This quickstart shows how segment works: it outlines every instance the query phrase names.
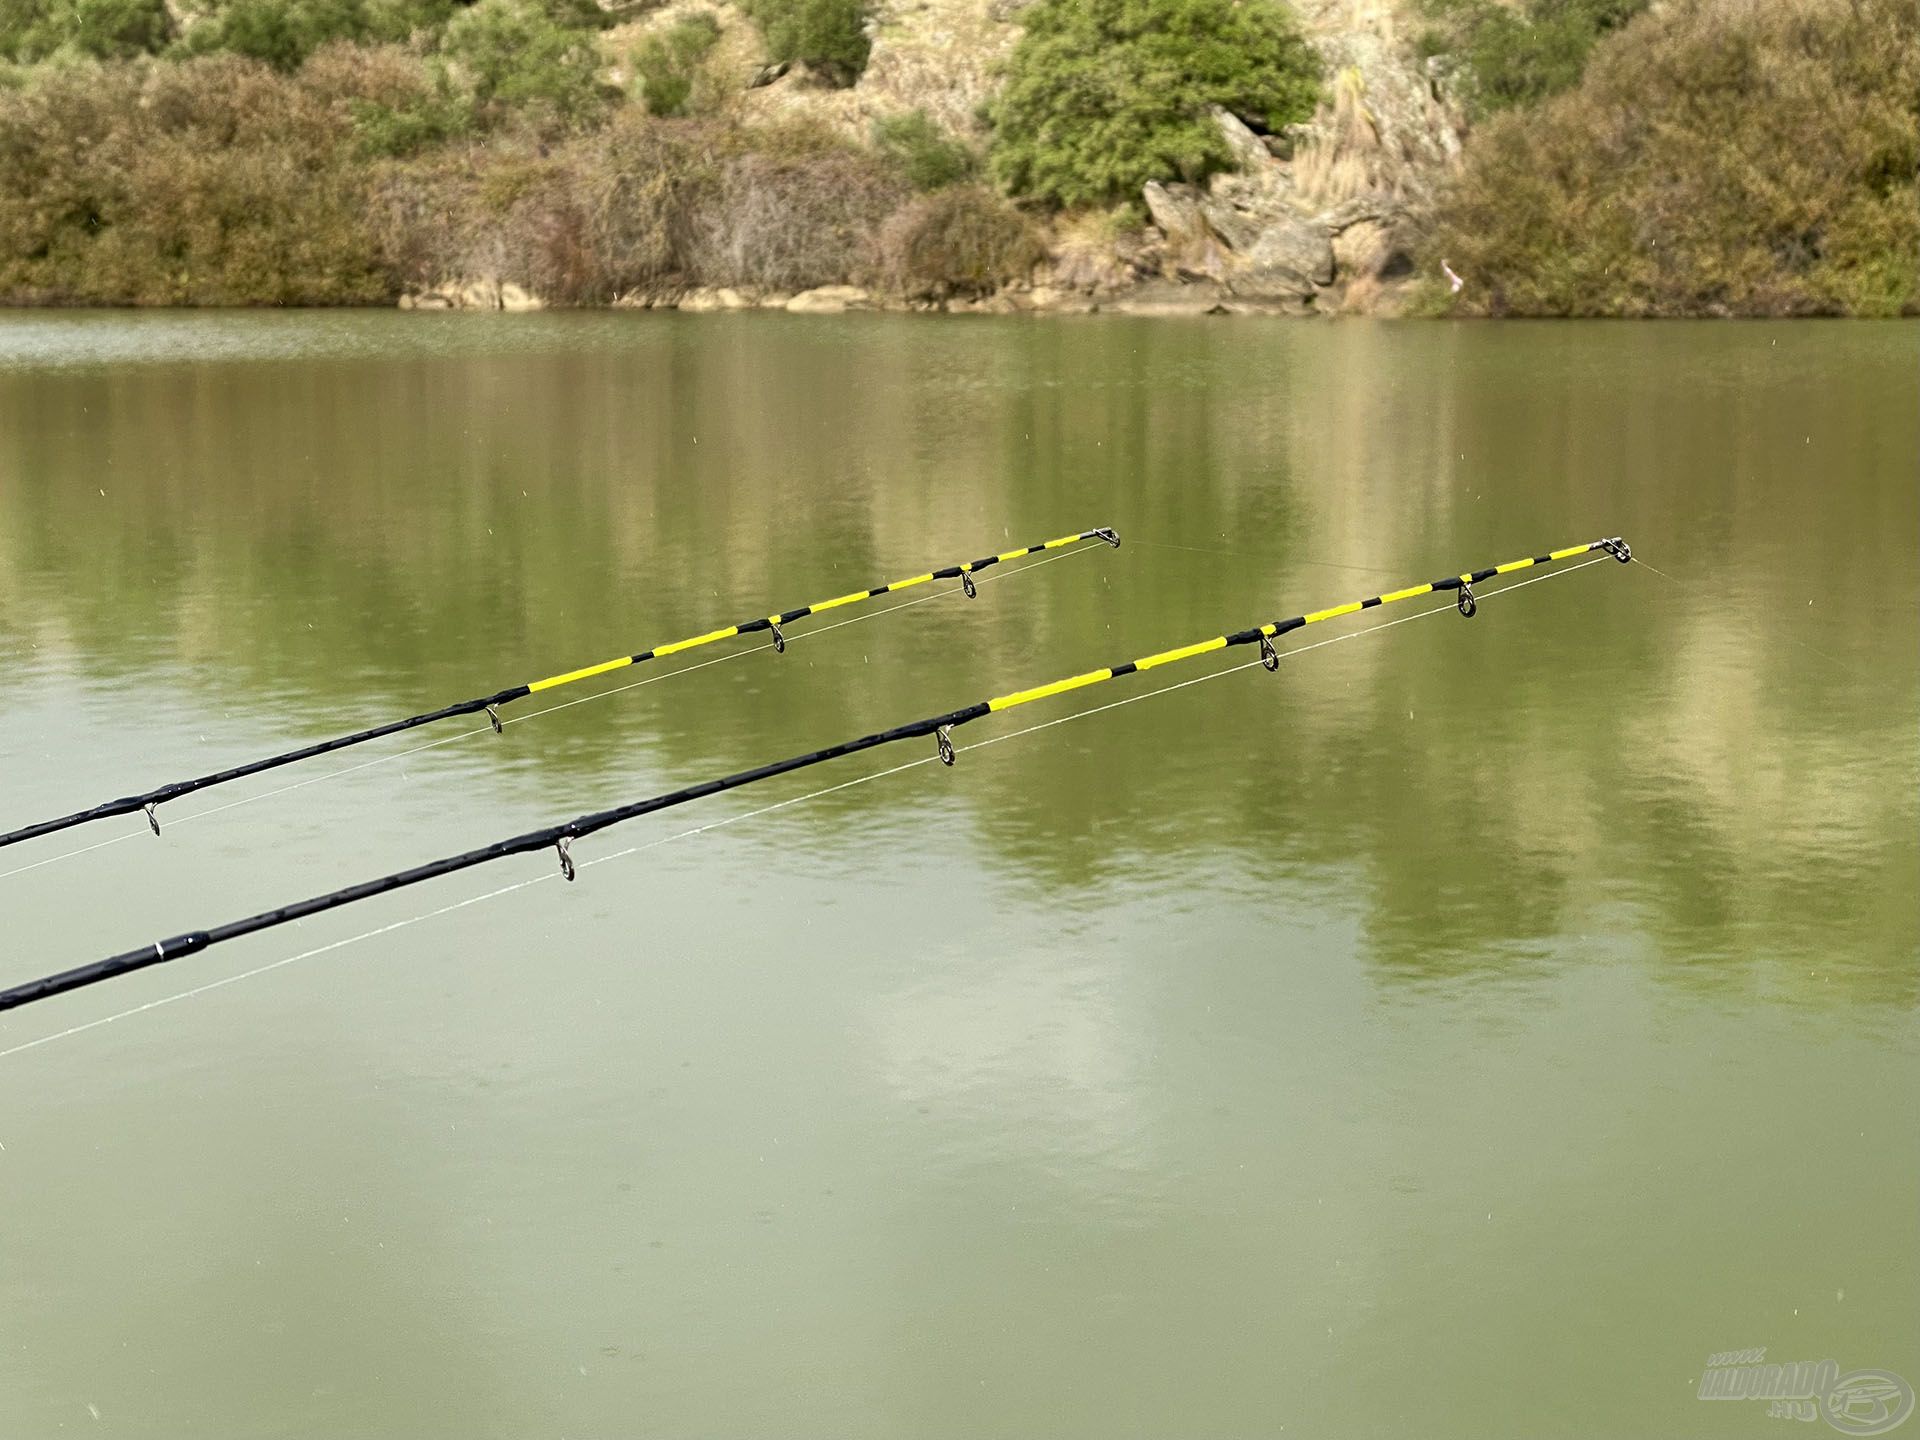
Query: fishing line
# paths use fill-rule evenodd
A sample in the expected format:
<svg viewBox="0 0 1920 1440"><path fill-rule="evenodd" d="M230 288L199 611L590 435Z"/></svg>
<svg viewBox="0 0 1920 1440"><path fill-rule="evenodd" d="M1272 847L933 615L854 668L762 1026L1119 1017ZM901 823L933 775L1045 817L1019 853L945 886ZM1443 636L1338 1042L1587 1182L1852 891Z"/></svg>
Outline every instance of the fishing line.
<svg viewBox="0 0 1920 1440"><path fill-rule="evenodd" d="M1617 535L1550 551L1258 625L987 699L713 779L586 814L206 928L192 930L62 971L0 989L0 1011L32 1004L160 964L174 962L217 945L400 889L514 856L551 848L569 881L577 873L570 847L579 839L631 820L883 746L918 738L932 738L943 764L954 764L953 730L991 715L1232 647L1257 645L1260 661L1270 673L1279 667L1274 640L1298 629L1368 609L1449 591L1461 616L1470 618L1478 612L1474 585L1521 570L1604 552L1623 564L1631 560L1631 547Z"/></svg>
<svg viewBox="0 0 1920 1440"><path fill-rule="evenodd" d="M785 650L784 624L945 579L958 579L969 597L976 592L976 575L997 565L1095 540L1117 549L1121 539L1111 527L1099 527L942 568L769 615L758 616L699 634L430 710L142 792L0 833L0 848L96 821L142 812L155 835L161 833L157 807L189 794L462 715L485 714L496 733L502 732L501 708L534 694L591 679L625 667L639 665L740 636L769 632L776 652Z"/></svg>
<svg viewBox="0 0 1920 1440"><path fill-rule="evenodd" d="M657 675L565 702L528 714L507 718L503 723L512 724L536 718L710 666L760 653L774 647L770 644L730 653L665 675ZM842 628L964 592L958 588L937 591L879 610L785 637L788 645ZM999 575L987 574L977 576L976 585L984 585L998 578L1008 578L1064 560L1098 551L1090 546L1016 567ZM481 733L477 729L466 734Z"/></svg>
<svg viewBox="0 0 1920 1440"><path fill-rule="evenodd" d="M172 825L185 824L419 754L488 732L492 726L483 725L428 741L422 744L169 819ZM570 700L530 713L503 717L503 727L539 718L573 707L679 677L775 648L771 643L733 652ZM963 592L960 586L936 591L904 602L783 637L787 645ZM121 834L0 872L0 881L138 837L143 831L131 829ZM1099 551L1091 545L1000 571L976 575L975 586L1014 577L1045 566Z"/></svg>
<svg viewBox="0 0 1920 1440"><path fill-rule="evenodd" d="M1359 565L1348 563L1301 559L1297 557L1266 554L1256 552L1133 539L1130 544L1201 554L1253 559L1280 565L1304 565L1363 573L1380 574L1399 573L1388 568Z"/></svg>
<svg viewBox="0 0 1920 1440"><path fill-rule="evenodd" d="M0 1050L0 1060L159 1008L191 999L340 949L560 878L560 871L547 871L438 907L64 1029ZM581 870L605 864L934 763L940 756L928 755L877 771L576 863ZM957 747L956 754L969 753L1266 665L1263 657ZM1280 652L1279 659L1290 660L1314 651L1458 609L1449 603ZM1602 554L1563 570L1505 584L1478 596L1483 600L1570 575L1608 558Z"/></svg>
<svg viewBox="0 0 1920 1440"><path fill-rule="evenodd" d="M1782 629L1777 638L1795 646L1839 669L1857 680L1872 682L1877 678L1845 660ZM1659 576L1674 586L1697 596L1703 588L1698 581L1678 577L1642 560L1638 555L1633 555L1633 563Z"/></svg>

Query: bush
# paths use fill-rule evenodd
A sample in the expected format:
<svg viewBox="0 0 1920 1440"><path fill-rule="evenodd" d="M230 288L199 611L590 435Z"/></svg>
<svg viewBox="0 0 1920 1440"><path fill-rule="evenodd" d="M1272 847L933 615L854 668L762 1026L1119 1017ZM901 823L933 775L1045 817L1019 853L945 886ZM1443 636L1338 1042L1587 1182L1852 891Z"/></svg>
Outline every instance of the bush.
<svg viewBox="0 0 1920 1440"><path fill-rule="evenodd" d="M172 37L172 23L162 0L0 0L0 58L30 64L64 49L99 59L125 58L161 50Z"/></svg>
<svg viewBox="0 0 1920 1440"><path fill-rule="evenodd" d="M1434 291L1435 306L1461 313L1545 315L1884 314L1920 312L1920 21L1910 0L1678 0L1669 8L1645 15L1596 48L1581 86L1532 111L1498 116L1469 145L1464 173L1444 198L1425 252L1430 274L1445 260L1468 281L1456 297Z"/></svg>
<svg viewBox="0 0 1920 1440"><path fill-rule="evenodd" d="M1311 115L1318 95L1318 62L1288 13L1272 0L1038 0L1022 13L1026 30L1010 57L1004 89L989 109L995 135L991 162L996 176L1011 192L1065 208L1135 200L1147 180L1199 178L1232 164L1231 152L1208 111L1220 105L1257 129L1275 130Z"/></svg>
<svg viewBox="0 0 1920 1440"><path fill-rule="evenodd" d="M578 125L598 116L608 98L598 80L599 56L591 33L561 24L529 0L480 0L448 22L442 41L442 52L456 65L481 111L536 110L564 125Z"/></svg>
<svg viewBox="0 0 1920 1440"><path fill-rule="evenodd" d="M962 186L915 198L894 214L883 227L880 239L882 273L887 287L910 297L935 299L986 295L1026 276L1046 252L1032 224L994 191L978 186Z"/></svg>
<svg viewBox="0 0 1920 1440"><path fill-rule="evenodd" d="M233 0L216 18L191 29L185 46L191 53L204 54L222 51L255 59L283 70L296 69L319 47L333 40L366 38L372 28L363 0Z"/></svg>
<svg viewBox="0 0 1920 1440"><path fill-rule="evenodd" d="M467 98L455 92L443 65L435 65L399 45L365 46L336 41L315 52L300 70L301 85L348 117L362 154L377 156L402 156L469 132L473 124L472 107Z"/></svg>
<svg viewBox="0 0 1920 1440"><path fill-rule="evenodd" d="M755 148L729 159L699 220L695 271L701 284L792 290L868 278L878 265L875 243L880 224L906 197L905 186L891 166L872 152L849 147L808 131L760 131L754 133Z"/></svg>
<svg viewBox="0 0 1920 1440"><path fill-rule="evenodd" d="M873 147L898 165L910 184L921 191L932 191L972 179L978 170L978 158L972 148L944 133L922 109L910 113L876 120L872 128Z"/></svg>
<svg viewBox="0 0 1920 1440"><path fill-rule="evenodd" d="M423 288L468 275L518 282L556 304L602 304L624 293L691 283L697 227L712 199L731 136L705 124L655 121L632 108L618 113L604 130L546 147L524 135L500 136L483 146L452 146L384 172L373 213L383 261L404 284Z"/></svg>
<svg viewBox="0 0 1920 1440"><path fill-rule="evenodd" d="M1426 0L1425 13L1436 23L1419 38L1418 47L1425 54L1448 53L1460 59L1460 90L1471 111L1480 115L1534 102L1577 85L1594 43L1646 9L1650 0L1528 0L1520 11L1493 0Z"/></svg>
<svg viewBox="0 0 1920 1440"><path fill-rule="evenodd" d="M675 116L687 114L703 64L722 33L717 19L708 11L695 11L680 18L670 26L645 37L633 53L632 64L642 100L649 112L657 116Z"/></svg>
<svg viewBox="0 0 1920 1440"><path fill-rule="evenodd" d="M869 58L870 42L865 31L867 0L743 0L743 7L762 32L771 59L778 63L803 63L830 86L851 86L863 72Z"/></svg>
<svg viewBox="0 0 1920 1440"><path fill-rule="evenodd" d="M0 296L12 303L167 304L211 305L372 303L392 297L363 216L367 193L363 167L353 159L348 129L330 107L284 76L238 57L214 57L143 70L128 66L66 68L41 74L23 90L0 93Z"/></svg>

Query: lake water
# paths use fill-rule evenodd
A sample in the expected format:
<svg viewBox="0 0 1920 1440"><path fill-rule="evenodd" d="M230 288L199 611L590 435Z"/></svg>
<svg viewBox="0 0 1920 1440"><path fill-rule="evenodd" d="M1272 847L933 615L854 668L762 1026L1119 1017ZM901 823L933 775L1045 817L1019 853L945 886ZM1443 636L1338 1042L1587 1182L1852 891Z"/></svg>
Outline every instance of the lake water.
<svg viewBox="0 0 1920 1440"><path fill-rule="evenodd" d="M889 614L878 604L795 625L787 654L721 645L730 661L475 735L465 720L174 803L157 841L137 815L0 851L0 981L13 982L591 810L1183 642L1617 532L1653 567L1604 563L1371 634L1417 601L1289 636L1347 641L840 790L691 836L684 832L930 755L913 741L582 840L580 880L523 856L0 1017L0 1434L187 1437L1764 1435L1767 1403L1694 1397L1708 1354L1740 1347L1920 1377L1920 553L1920 324L1320 324L1053 318L13 314L0 326L0 828L867 584L1101 524L1125 539ZM1243 662L1237 650L968 725L969 745ZM509 719L647 677L638 669L509 707ZM522 888L273 969L275 962L534 879Z"/></svg>

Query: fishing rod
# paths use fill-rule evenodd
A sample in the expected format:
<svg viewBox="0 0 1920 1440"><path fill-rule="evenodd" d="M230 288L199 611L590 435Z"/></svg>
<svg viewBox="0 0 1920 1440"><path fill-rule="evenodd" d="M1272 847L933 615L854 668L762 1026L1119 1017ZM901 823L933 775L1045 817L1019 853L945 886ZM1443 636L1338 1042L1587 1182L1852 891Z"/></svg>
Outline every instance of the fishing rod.
<svg viewBox="0 0 1920 1440"><path fill-rule="evenodd" d="M0 835L1 848L99 820L143 811L155 836L160 834L157 806L192 793L454 717L485 712L496 734L503 733L499 707L535 694L739 636L769 631L777 654L786 649L784 626L803 618L944 579L960 579L967 598L976 598L975 575L997 564L1091 540L1100 540L1117 549L1121 541L1114 528L1101 527L962 563L729 626L453 704L190 779L174 782L56 818L37 822Z"/></svg>
<svg viewBox="0 0 1920 1440"><path fill-rule="evenodd" d="M1421 584L1224 635L996 697L834 745L549 826L214 927L188 932L69 970L0 990L0 1012L17 1008L202 951L216 945L379 895L514 855L553 848L565 879L576 879L571 842L620 823L892 743L933 735L941 764L951 767L956 759L950 733L959 726L1036 701L1235 646L1257 644L1261 663L1270 672L1277 671L1281 656L1272 641L1294 630L1368 609L1433 593L1453 591L1460 614L1471 619L1478 608L1473 586L1486 579L1599 551L1629 564L1632 550L1624 538L1612 537Z"/></svg>

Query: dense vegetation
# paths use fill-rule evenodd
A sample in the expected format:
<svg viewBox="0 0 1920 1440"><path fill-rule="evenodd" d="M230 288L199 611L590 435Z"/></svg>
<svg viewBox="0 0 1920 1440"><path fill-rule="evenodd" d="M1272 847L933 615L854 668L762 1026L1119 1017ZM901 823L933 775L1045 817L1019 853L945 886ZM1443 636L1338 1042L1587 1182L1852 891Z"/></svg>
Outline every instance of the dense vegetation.
<svg viewBox="0 0 1920 1440"><path fill-rule="evenodd" d="M1573 87L1580 79L1594 43L1645 10L1650 0L1527 0L1518 8L1492 0L1425 0L1422 7L1430 22L1416 43L1420 54L1448 57L1450 78L1470 109L1478 116L1533 103Z"/></svg>
<svg viewBox="0 0 1920 1440"><path fill-rule="evenodd" d="M1023 274L1041 254L1032 224L997 195L926 170L928 146L866 147L802 125L743 127L722 117L656 118L642 105L612 105L563 50L513 72L488 60L508 50L529 12L486 0L463 13L475 32L459 40L460 68L444 68L402 48L329 43L288 74L255 59L220 54L155 65L77 63L50 68L0 96L0 294L19 304L370 304L461 276L500 275L556 303L606 303L621 295L720 285L786 291L850 280L932 298L986 293Z"/></svg>
<svg viewBox="0 0 1920 1440"><path fill-rule="evenodd" d="M763 32L771 60L779 64L803 63L814 74L838 85L851 85L865 68L871 47L864 28L868 10L863 0L743 0L743 7Z"/></svg>
<svg viewBox="0 0 1920 1440"><path fill-rule="evenodd" d="M720 24L710 12L699 11L683 16L664 29L646 37L633 54L633 67L641 98L650 113L661 116L686 115L695 105L696 91L705 75L705 63L721 36Z"/></svg>
<svg viewBox="0 0 1920 1440"><path fill-rule="evenodd" d="M1464 173L1443 205L1428 247L1435 269L1444 258L1467 282L1446 304L1457 313L1540 315L1776 315L1920 313L1920 9L1903 0L1675 0L1598 44L1578 86L1536 107L1500 114L1471 140Z"/></svg>
<svg viewBox="0 0 1920 1440"><path fill-rule="evenodd" d="M218 0L202 11L164 0L0 0L0 302L62 304L359 304L478 275L514 281L553 303L592 303L707 285L783 291L847 281L924 299L985 295L1032 272L1050 228L1056 254L1106 247L1148 179L1200 179L1232 162L1214 107L1271 134L1311 115L1319 92L1319 62L1279 0L1032 0L979 147L916 111L879 118L864 135L742 120L742 67L714 11L678 8L630 41L612 40L598 0ZM1920 9L1902 0L1540 0L1414 0L1429 25L1418 44L1475 118L1462 170L1427 220L1427 273L1447 262L1466 284L1426 294L1425 308L1459 314L1886 314L1920 311ZM767 57L793 70L783 85L841 86L868 61L867 0L745 0Z"/></svg>
<svg viewBox="0 0 1920 1440"><path fill-rule="evenodd" d="M1021 13L1024 32L1009 61L1003 89L992 106L994 174L1014 194L1061 207L1136 201L1142 184L1155 179L1198 179L1232 164L1231 153L1209 110L1218 105L1264 132L1310 117L1318 96L1319 64L1287 10L1269 0L1037 0Z"/></svg>

